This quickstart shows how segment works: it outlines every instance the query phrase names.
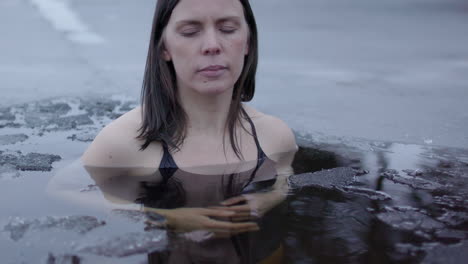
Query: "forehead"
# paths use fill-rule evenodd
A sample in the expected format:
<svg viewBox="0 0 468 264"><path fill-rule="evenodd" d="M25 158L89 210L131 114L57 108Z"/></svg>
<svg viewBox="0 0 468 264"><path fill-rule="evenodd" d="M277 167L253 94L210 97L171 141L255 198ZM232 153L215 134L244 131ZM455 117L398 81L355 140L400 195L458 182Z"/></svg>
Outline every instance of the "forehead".
<svg viewBox="0 0 468 264"><path fill-rule="evenodd" d="M227 17L238 17L242 19L244 18L243 8L241 2L238 0L181 0L177 5L173 11L171 17L169 23L176 23L183 20L198 20L202 21L207 19L216 20L221 19Z"/></svg>

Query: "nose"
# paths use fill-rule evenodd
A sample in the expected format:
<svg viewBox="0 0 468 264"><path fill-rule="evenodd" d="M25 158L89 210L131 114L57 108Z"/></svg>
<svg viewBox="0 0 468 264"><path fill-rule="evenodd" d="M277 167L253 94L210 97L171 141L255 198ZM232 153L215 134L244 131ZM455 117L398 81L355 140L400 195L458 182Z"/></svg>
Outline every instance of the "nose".
<svg viewBox="0 0 468 264"><path fill-rule="evenodd" d="M217 35L215 31L213 30L209 30L211 31L206 32L203 45L202 51L203 55L217 55L221 53L221 46Z"/></svg>

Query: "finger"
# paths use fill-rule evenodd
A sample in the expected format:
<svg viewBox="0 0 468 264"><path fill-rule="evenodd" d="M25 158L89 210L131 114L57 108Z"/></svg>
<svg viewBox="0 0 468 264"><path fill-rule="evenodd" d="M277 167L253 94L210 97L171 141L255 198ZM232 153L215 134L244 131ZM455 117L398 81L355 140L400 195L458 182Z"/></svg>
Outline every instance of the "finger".
<svg viewBox="0 0 468 264"><path fill-rule="evenodd" d="M253 219L257 219L259 218L255 211L247 207L239 207L233 208L235 207L230 207L230 210L234 210L232 211L236 213L234 215L226 217L219 217L215 219L220 220L235 222L244 221Z"/></svg>
<svg viewBox="0 0 468 264"><path fill-rule="evenodd" d="M225 210L229 208L230 207L220 206L211 206L206 208L209 208L207 209L221 210Z"/></svg>
<svg viewBox="0 0 468 264"><path fill-rule="evenodd" d="M210 217L211 219L225 221L232 221L232 218L240 215L243 216L250 214L247 212L238 212L229 210L225 207L210 207L210 209L223 211L227 211L232 212L228 215L218 216L214 216L214 215L209 213L204 215Z"/></svg>
<svg viewBox="0 0 468 264"><path fill-rule="evenodd" d="M240 215L237 214L234 216L218 218L213 218L216 220L226 221L231 222L244 222L258 219L258 217L256 216L254 216L248 213L244 213Z"/></svg>
<svg viewBox="0 0 468 264"><path fill-rule="evenodd" d="M247 216L253 215L250 213L253 211L249 210L244 210L246 211L238 211L232 216L231 217Z"/></svg>
<svg viewBox="0 0 468 264"><path fill-rule="evenodd" d="M246 199L245 197L241 195L242 196L238 196L230 198L220 203L221 205L228 206L236 204L242 202L246 201Z"/></svg>
<svg viewBox="0 0 468 264"><path fill-rule="evenodd" d="M241 217L249 217L251 219L257 219L261 217L260 213L256 210L249 210L247 211L242 211L236 212L236 214L230 217L229 218L229 219L233 219Z"/></svg>
<svg viewBox="0 0 468 264"><path fill-rule="evenodd" d="M238 230L249 229L256 230L254 229L259 229L258 225L254 222L250 222L236 223L228 222L213 220L210 219L207 223L207 227L213 230L218 231L230 231L234 232Z"/></svg>
<svg viewBox="0 0 468 264"><path fill-rule="evenodd" d="M236 212L236 214L232 216L228 217L231 219L237 218L240 217L247 217L252 216L251 212L249 211L245 211L241 212Z"/></svg>
<svg viewBox="0 0 468 264"><path fill-rule="evenodd" d="M251 209L250 205L247 204L245 205L230 206L223 209L226 210L237 212L235 213L242 212L249 212L253 210Z"/></svg>
<svg viewBox="0 0 468 264"><path fill-rule="evenodd" d="M217 217L230 217L234 215L235 213L235 212L230 210L226 210L226 208L222 209L203 209L201 213L206 216Z"/></svg>

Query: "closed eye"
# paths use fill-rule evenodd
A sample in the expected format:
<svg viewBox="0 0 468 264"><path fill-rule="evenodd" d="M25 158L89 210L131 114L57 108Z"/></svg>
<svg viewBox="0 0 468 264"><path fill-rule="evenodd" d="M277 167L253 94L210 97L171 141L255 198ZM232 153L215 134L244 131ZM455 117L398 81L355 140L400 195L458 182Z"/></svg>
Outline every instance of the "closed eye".
<svg viewBox="0 0 468 264"><path fill-rule="evenodd" d="M180 33L183 37L184 36L188 37L193 36L199 32L199 29L197 28L187 28L180 31Z"/></svg>
<svg viewBox="0 0 468 264"><path fill-rule="evenodd" d="M219 30L224 33L229 33L227 34L231 33L233 33L238 29L236 28L228 27L224 27Z"/></svg>
<svg viewBox="0 0 468 264"><path fill-rule="evenodd" d="M181 35L186 37L190 37L195 35L199 32L197 31L190 31L186 32L181 32Z"/></svg>

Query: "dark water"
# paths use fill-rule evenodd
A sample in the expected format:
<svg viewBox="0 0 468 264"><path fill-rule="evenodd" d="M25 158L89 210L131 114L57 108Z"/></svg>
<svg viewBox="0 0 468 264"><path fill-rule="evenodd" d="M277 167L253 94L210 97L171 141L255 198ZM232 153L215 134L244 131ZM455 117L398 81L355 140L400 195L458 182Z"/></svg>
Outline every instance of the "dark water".
<svg viewBox="0 0 468 264"><path fill-rule="evenodd" d="M467 152L463 150L447 149L428 146L408 145L396 143L370 143L366 152L361 145L357 143L355 149L343 146L323 146L315 148L301 148L295 163L296 172L310 171L343 166L349 166L358 169L361 174L352 185L357 189L320 192L310 189L302 190L291 197L291 224L287 242L289 249L288 258L291 262L306 263L462 263L466 258L468 227L468 203ZM450 255L452 250L459 254ZM308 161L316 161L309 165ZM369 190L379 191L374 193Z"/></svg>
<svg viewBox="0 0 468 264"><path fill-rule="evenodd" d="M300 147L293 164L295 175L340 167L353 168L353 175L346 181L335 181L336 171L322 171L331 181L314 182L320 174L307 174L302 187L293 189L287 200L288 211L284 214L282 242L284 249L283 263L463 263L468 257L468 150L460 149L370 141L356 139L327 144L317 142L305 136L297 135ZM145 216L137 213L139 205L128 205L127 211L99 205L105 200L102 194L77 161L93 137L102 126L135 104L122 98L103 100L58 99L0 109L0 250L2 263L147 263L148 253L166 249L165 230L145 230ZM69 175L62 189L79 191L55 196L47 195L46 190L53 177L58 174ZM87 199L80 202L81 193ZM89 206L90 199L95 206Z"/></svg>

